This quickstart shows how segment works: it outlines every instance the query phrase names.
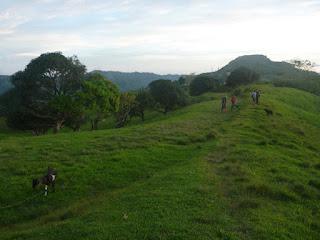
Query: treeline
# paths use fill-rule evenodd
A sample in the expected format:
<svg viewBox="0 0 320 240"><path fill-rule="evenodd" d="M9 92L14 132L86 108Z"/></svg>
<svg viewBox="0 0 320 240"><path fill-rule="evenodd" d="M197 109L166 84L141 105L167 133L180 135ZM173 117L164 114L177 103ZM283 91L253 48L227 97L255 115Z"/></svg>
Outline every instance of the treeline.
<svg viewBox="0 0 320 240"><path fill-rule="evenodd" d="M297 80L288 80L284 79L276 81L273 81L274 86L281 87L289 87L298 89L306 91L320 96L320 77L316 77L318 78L305 79Z"/></svg>
<svg viewBox="0 0 320 240"><path fill-rule="evenodd" d="M256 72L245 67L239 67L229 73L227 79L223 80L209 73L205 74L201 74L194 77L190 82L189 78L189 91L192 96L197 96L202 94L206 92L220 92L227 91L235 87L240 85L253 83L259 80L260 76ZM181 77L178 82L184 83L188 83L188 77Z"/></svg>
<svg viewBox="0 0 320 240"><path fill-rule="evenodd" d="M43 54L29 63L24 70L16 73L10 78L13 88L0 97L0 111L6 119L8 127L19 130L32 131L34 135L46 134L51 128L55 134L62 128L67 126L77 132L85 124L90 124L92 130L98 130L100 122L111 116L116 119L115 127L123 127L134 117L139 117L144 122L146 109L150 109L166 114L174 109L188 105L192 102L192 96L196 96L209 91L220 91L242 84L251 83L258 80L259 75L246 68L239 68L233 71L225 82L207 75L197 75L191 81L186 77L181 77L178 81L164 80L157 80L150 83L147 88L134 92L121 93L116 85L98 73L87 74L85 66L75 57L65 57L59 52Z"/></svg>
<svg viewBox="0 0 320 240"><path fill-rule="evenodd" d="M147 89L143 89L134 93L120 93L117 86L100 74L96 73L86 74L86 68L75 56L71 57L66 57L58 52L43 54L29 63L24 70L16 73L11 77L11 81L13 88L0 97L0 107L1 115L5 117L8 127L19 130L32 131L34 135L46 134L51 128L56 134L62 127L69 127L75 131L79 131L82 125L90 123L92 131L98 129L100 122L109 117L113 116L116 120L116 127L124 127L132 117L139 117L144 121L145 110L149 108L166 113L176 108L187 104L187 95L178 83L167 80L158 80L151 83Z"/></svg>

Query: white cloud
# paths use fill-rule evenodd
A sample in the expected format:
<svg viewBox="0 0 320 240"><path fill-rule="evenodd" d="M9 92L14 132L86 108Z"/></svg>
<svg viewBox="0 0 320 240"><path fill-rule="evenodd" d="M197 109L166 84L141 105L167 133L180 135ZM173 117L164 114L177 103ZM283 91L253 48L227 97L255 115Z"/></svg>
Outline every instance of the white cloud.
<svg viewBox="0 0 320 240"><path fill-rule="evenodd" d="M170 1L166 0L145 1L139 0L108 1L90 0L35 0L26 2L18 1L13 1L7 6L0 9L0 38L1 72L10 73L24 67L24 63L43 52L54 51L62 51L67 55L77 54L91 68L111 66L123 70L131 69L152 71L175 72L208 71L241 54L260 53L268 55L277 59L288 59L296 57L309 58L314 61L320 62L320 35L317 30L320 19L319 9L320 1L310 0L287 0L283 1L267 0L260 1L240 0L219 1L207 0Z"/></svg>

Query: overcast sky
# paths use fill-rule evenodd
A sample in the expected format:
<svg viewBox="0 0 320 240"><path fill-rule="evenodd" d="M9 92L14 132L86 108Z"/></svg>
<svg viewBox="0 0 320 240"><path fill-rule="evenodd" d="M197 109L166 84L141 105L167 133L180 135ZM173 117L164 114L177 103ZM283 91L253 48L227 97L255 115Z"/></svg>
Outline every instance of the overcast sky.
<svg viewBox="0 0 320 240"><path fill-rule="evenodd" d="M9 74L23 69L30 60L45 52L62 51L66 56L76 55L91 70L95 69L129 71L147 71L159 73L197 73L215 70L234 58L241 55L252 54L265 54L273 60L288 60L294 58L310 59L320 64L320 0L218 0L115 0L0 0L0 74Z"/></svg>

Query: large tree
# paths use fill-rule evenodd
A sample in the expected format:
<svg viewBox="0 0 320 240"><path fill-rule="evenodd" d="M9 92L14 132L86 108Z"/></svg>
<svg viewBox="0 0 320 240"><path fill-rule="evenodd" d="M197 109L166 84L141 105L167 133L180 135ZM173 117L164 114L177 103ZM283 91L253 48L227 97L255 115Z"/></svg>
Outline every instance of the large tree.
<svg viewBox="0 0 320 240"><path fill-rule="evenodd" d="M149 85L151 95L155 101L163 109L163 113L165 114L169 111L173 109L178 105L185 105L186 103L186 95L178 84L176 84L169 80L158 80L151 82Z"/></svg>
<svg viewBox="0 0 320 240"><path fill-rule="evenodd" d="M189 87L191 95L196 96L206 92L217 90L218 90L221 85L220 81L214 78L207 74L202 74L197 76L191 81L191 82Z"/></svg>
<svg viewBox="0 0 320 240"><path fill-rule="evenodd" d="M316 63L312 62L311 61L306 59L306 60L297 59L293 59L288 62L293 65L297 68L305 71L309 71L316 66Z"/></svg>
<svg viewBox="0 0 320 240"><path fill-rule="evenodd" d="M136 95L135 99L135 103L130 113L131 116L136 116L140 117L143 122L145 117L145 110L153 105L154 102L150 92L144 89L140 89Z"/></svg>
<svg viewBox="0 0 320 240"><path fill-rule="evenodd" d="M136 104L134 95L129 93L122 93L120 97L120 104L119 109L116 115L116 121L117 119L116 126L117 127L122 127L126 125L129 121L131 116L132 110L133 112Z"/></svg>
<svg viewBox="0 0 320 240"><path fill-rule="evenodd" d="M258 81L260 77L259 74L252 70L245 67L240 67L231 72L231 73L227 79L226 81L226 85L230 87L234 87L239 85L248 84Z"/></svg>
<svg viewBox="0 0 320 240"><path fill-rule="evenodd" d="M28 64L24 70L13 75L12 80L14 87L12 94L16 97L17 106L9 113L11 126L15 128L15 122L17 122L27 130L33 130L38 132L37 128L44 129L52 127L55 132L59 131L73 110L74 106L74 96L80 91L82 83L86 70L85 66L81 64L77 57L66 57L59 52L45 53L33 60ZM15 121L15 117L20 116L26 116L18 119L20 121Z"/></svg>
<svg viewBox="0 0 320 240"><path fill-rule="evenodd" d="M86 114L89 118L91 122L91 126L92 130L98 129L98 123L105 118L110 114L116 112L119 106L119 98L120 94L118 89L116 85L109 81L100 74L96 73L92 73L94 74L89 74L83 84L83 87L81 95L82 101L86 109Z"/></svg>

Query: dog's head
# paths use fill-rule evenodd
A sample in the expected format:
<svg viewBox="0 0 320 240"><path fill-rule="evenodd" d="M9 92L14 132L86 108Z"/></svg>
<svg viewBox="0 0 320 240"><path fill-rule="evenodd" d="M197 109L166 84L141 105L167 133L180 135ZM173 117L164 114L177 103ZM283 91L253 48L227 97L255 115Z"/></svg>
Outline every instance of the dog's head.
<svg viewBox="0 0 320 240"><path fill-rule="evenodd" d="M39 180L37 179L33 179L32 182L32 186L33 190L38 184L39 186Z"/></svg>
<svg viewBox="0 0 320 240"><path fill-rule="evenodd" d="M56 175L57 175L57 171L54 169L50 167L48 167L48 169L47 174Z"/></svg>

